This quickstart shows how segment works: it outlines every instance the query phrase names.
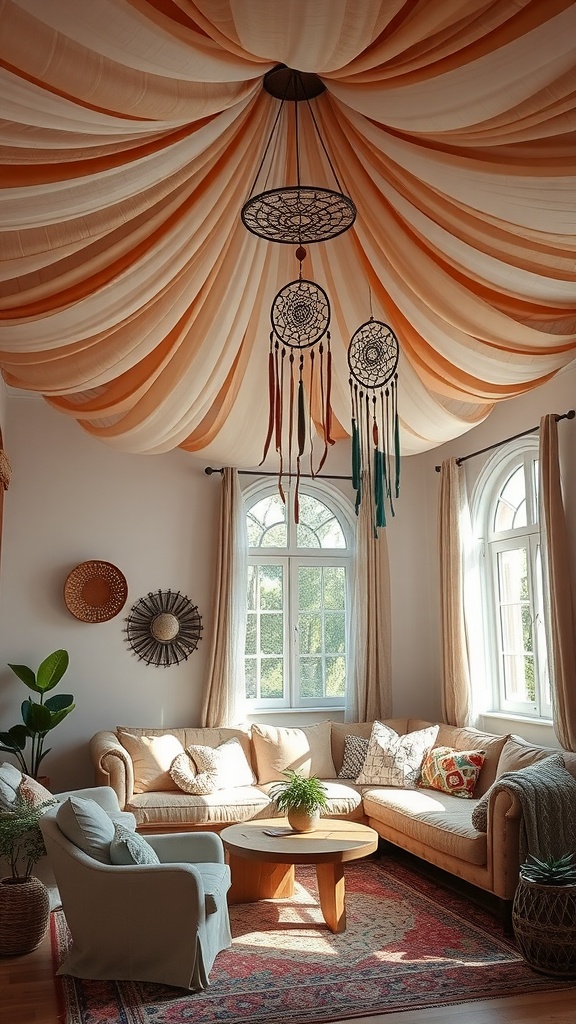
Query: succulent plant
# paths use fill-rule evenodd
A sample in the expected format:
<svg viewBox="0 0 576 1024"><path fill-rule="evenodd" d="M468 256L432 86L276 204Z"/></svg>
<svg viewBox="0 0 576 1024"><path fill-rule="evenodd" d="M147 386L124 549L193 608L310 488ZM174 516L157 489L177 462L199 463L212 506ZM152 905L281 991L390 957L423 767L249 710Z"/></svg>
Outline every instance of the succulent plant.
<svg viewBox="0 0 576 1024"><path fill-rule="evenodd" d="M549 858L542 860L530 854L520 869L520 875L523 881L533 882L544 885L561 886L576 885L576 854L566 854L559 858Z"/></svg>

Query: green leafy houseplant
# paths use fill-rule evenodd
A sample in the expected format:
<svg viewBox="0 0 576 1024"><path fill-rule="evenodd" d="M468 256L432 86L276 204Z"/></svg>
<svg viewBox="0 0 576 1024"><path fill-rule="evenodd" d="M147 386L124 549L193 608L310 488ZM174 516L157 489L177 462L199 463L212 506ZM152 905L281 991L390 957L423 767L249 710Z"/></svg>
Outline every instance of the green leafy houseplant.
<svg viewBox="0 0 576 1024"><path fill-rule="evenodd" d="M23 881L31 877L33 867L46 853L43 837L39 826L39 822L47 807L55 803L55 800L48 800L35 805L30 799L18 793L12 809L0 811L0 856L8 861L12 879Z"/></svg>
<svg viewBox="0 0 576 1024"><path fill-rule="evenodd" d="M327 809L328 805L326 794L326 787L314 776L307 778L290 769L281 774L286 775L287 782L279 782L271 788L270 795L275 801L279 811L288 812L295 809L304 811L309 814Z"/></svg>
<svg viewBox="0 0 576 1024"><path fill-rule="evenodd" d="M11 664L8 666L30 690L41 695L38 702L29 696L21 705L22 724L15 725L6 732L0 732L0 750L15 756L22 771L34 778L38 777L40 765L51 749L44 749L45 737L52 730L75 708L74 699L70 694L55 695L45 700L45 694L54 688L61 680L69 665L69 656L67 651L60 649L49 655L40 665L36 673L27 666ZM25 752L29 740L30 746L29 758Z"/></svg>

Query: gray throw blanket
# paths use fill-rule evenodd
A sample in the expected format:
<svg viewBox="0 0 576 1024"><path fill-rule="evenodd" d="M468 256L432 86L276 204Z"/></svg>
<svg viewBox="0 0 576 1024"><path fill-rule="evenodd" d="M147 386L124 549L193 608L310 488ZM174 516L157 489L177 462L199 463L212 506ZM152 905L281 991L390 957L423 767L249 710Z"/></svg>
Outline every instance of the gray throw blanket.
<svg viewBox="0 0 576 1024"><path fill-rule="evenodd" d="M486 819L489 795L506 789L515 794L522 806L522 822L520 830L520 858L522 863L529 853L541 859L558 858L567 853L576 853L576 780L566 768L563 757L559 752L522 769L502 774L479 802L472 815L472 823L479 831L487 831Z"/></svg>

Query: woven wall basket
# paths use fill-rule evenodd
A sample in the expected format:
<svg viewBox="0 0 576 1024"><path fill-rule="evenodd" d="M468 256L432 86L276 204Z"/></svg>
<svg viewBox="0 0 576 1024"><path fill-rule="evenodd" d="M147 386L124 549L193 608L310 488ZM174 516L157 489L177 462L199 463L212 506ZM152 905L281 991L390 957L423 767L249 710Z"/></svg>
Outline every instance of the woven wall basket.
<svg viewBox="0 0 576 1024"><path fill-rule="evenodd" d="M75 567L67 577L64 587L64 599L68 609L75 617L84 622L94 623L108 621L118 614L126 602L128 591L126 579L120 570L110 562L98 560L88 560Z"/></svg>
<svg viewBox="0 0 576 1024"><path fill-rule="evenodd" d="M576 885L560 886L545 885L520 879L513 903L512 920L514 934L523 957L534 970L549 975L567 977L576 977Z"/></svg>
<svg viewBox="0 0 576 1024"><path fill-rule="evenodd" d="M48 927L50 908L50 899L47 887L36 877L15 880L10 877L0 879L0 956L23 955L35 949L43 939Z"/></svg>

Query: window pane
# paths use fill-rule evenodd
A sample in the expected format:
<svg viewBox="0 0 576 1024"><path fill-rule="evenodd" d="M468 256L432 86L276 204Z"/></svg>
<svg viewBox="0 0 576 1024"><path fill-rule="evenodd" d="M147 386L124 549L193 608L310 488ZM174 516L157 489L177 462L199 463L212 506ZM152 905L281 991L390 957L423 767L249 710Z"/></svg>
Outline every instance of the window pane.
<svg viewBox="0 0 576 1024"><path fill-rule="evenodd" d="M272 613L261 615L260 644L260 652L263 654L276 654L282 655L283 651L283 613Z"/></svg>
<svg viewBox="0 0 576 1024"><path fill-rule="evenodd" d="M283 695L283 659L279 658L267 658L262 660L261 665L261 681L260 692L263 699L281 698Z"/></svg>
<svg viewBox="0 0 576 1024"><path fill-rule="evenodd" d="M261 565L257 567L258 573L258 605L261 610L278 610L283 608L283 567L280 565Z"/></svg>
<svg viewBox="0 0 576 1024"><path fill-rule="evenodd" d="M345 652L345 616L343 612L340 613L327 613L325 616L325 651L333 654L337 653L342 654Z"/></svg>
<svg viewBox="0 0 576 1024"><path fill-rule="evenodd" d="M316 697L320 698L324 696L323 677L323 667L321 658L312 658L308 657L300 659L300 684L301 696L308 699Z"/></svg>
<svg viewBox="0 0 576 1024"><path fill-rule="evenodd" d="M326 609L345 610L345 597L346 577L344 567L339 567L326 567L323 572L324 592L324 605Z"/></svg>
<svg viewBox="0 0 576 1024"><path fill-rule="evenodd" d="M322 616L319 614L314 614L304 613L299 616L299 649L301 654L315 654L322 652Z"/></svg>
<svg viewBox="0 0 576 1024"><path fill-rule="evenodd" d="M305 610L313 610L321 608L322 586L322 567L312 566L308 567L300 567L298 574L299 604L300 609Z"/></svg>
<svg viewBox="0 0 576 1024"><path fill-rule="evenodd" d="M257 617L255 613L249 612L247 616L246 633L246 645L245 650L247 655L252 655L256 654L257 648Z"/></svg>
<svg viewBox="0 0 576 1024"><path fill-rule="evenodd" d="M503 660L505 683L505 693L508 700L515 702L529 702L535 700L534 671L533 658L519 655L505 655Z"/></svg>
<svg viewBox="0 0 576 1024"><path fill-rule="evenodd" d="M326 697L344 697L346 680L346 661L344 657L326 657Z"/></svg>
<svg viewBox="0 0 576 1024"><path fill-rule="evenodd" d="M254 699L257 695L257 663L255 658L245 658L245 675L246 697L249 699Z"/></svg>
<svg viewBox="0 0 576 1024"><path fill-rule="evenodd" d="M297 546L303 548L319 547L328 548L345 548L346 544L344 535L340 525L330 509L315 497L301 493L300 500L300 522L297 529Z"/></svg>
<svg viewBox="0 0 576 1024"><path fill-rule="evenodd" d="M248 611L256 610L256 603L257 599L256 595L257 579L257 570L255 566L249 565L248 570L247 605Z"/></svg>
<svg viewBox="0 0 576 1024"><path fill-rule="evenodd" d="M527 550L523 547L498 553L498 575L500 595L500 613L503 667L505 696L507 700L515 702L533 701L535 696L533 648L533 624L529 601L527 561Z"/></svg>
<svg viewBox="0 0 576 1024"><path fill-rule="evenodd" d="M250 547L287 547L286 508L278 494L273 494L256 502L248 511L247 516L248 541Z"/></svg>
<svg viewBox="0 0 576 1024"><path fill-rule="evenodd" d="M502 488L496 507L494 522L494 531L498 532L526 526L526 500L524 468L522 464L512 474Z"/></svg>

